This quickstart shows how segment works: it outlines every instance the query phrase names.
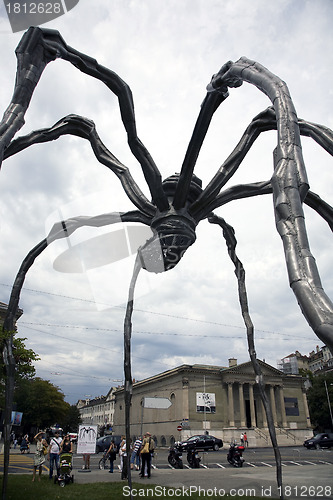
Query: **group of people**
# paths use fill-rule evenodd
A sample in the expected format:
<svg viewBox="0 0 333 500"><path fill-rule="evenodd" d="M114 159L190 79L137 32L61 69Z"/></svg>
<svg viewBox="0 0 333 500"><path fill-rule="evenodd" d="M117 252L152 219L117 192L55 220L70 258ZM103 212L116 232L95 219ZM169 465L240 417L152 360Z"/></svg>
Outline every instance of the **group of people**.
<svg viewBox="0 0 333 500"><path fill-rule="evenodd" d="M47 458L49 461L49 478L52 479L54 470L59 474L60 460L61 453L73 453L72 443L69 435L65 434L64 438L60 437L60 433L56 431L48 444L44 437L44 433L40 431L33 437L36 442L36 449L34 457L33 482L36 478L37 468L39 472L38 480L41 481L42 468ZM155 443L149 432L146 432L142 440L139 436L131 447L130 465L131 469L135 469L140 472L139 475L142 478L146 477L151 478L151 462L155 447ZM113 473L114 469L114 463L118 452L120 458L121 478L126 480L128 471L128 462L126 440L123 435L118 451L113 439L107 452L110 463L109 473Z"/></svg>
<svg viewBox="0 0 333 500"><path fill-rule="evenodd" d="M247 434L245 433L241 433L240 437L241 445L246 446L247 448L248 444L248 441Z"/></svg>
<svg viewBox="0 0 333 500"><path fill-rule="evenodd" d="M73 453L72 444L69 434L65 434L64 438L60 437L60 433L56 431L54 435L50 440L49 445L44 437L43 439L43 432L38 432L33 439L36 441L36 449L34 457L34 464L33 477L32 481L35 481L37 467L39 470L39 482L42 472L42 467L46 460L46 457L49 461L49 478L52 479L54 470L55 468L58 475L60 464L60 455L63 453Z"/></svg>
<svg viewBox="0 0 333 500"><path fill-rule="evenodd" d="M146 477L151 478L151 462L155 447L155 443L149 432L146 432L142 440L139 436L131 447L130 465L131 469L135 469L140 472L140 477L142 478ZM126 441L124 436L122 436L122 440L119 447L120 464L121 472L121 478L126 480L128 471L128 461ZM110 468L109 472L113 474L114 468L114 462L116 459L117 451L117 447L112 440L110 446L107 452L110 462Z"/></svg>

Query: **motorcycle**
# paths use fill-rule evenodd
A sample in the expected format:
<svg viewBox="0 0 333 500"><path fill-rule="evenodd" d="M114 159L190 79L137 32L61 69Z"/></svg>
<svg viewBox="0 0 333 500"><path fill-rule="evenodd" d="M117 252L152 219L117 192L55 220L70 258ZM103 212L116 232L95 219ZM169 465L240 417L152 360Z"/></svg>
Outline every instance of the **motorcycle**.
<svg viewBox="0 0 333 500"><path fill-rule="evenodd" d="M196 447L192 447L187 449L187 460L191 468L199 468L201 459L198 454L198 453L195 448Z"/></svg>
<svg viewBox="0 0 333 500"><path fill-rule="evenodd" d="M227 456L227 459L229 463L235 467L242 467L244 462L244 459L242 455L244 450L244 446L240 445L238 445L235 443L231 443L230 446Z"/></svg>
<svg viewBox="0 0 333 500"><path fill-rule="evenodd" d="M168 461L171 466L176 469L183 469L183 465L182 456L183 448L180 442L175 442L174 446L171 446L169 449Z"/></svg>

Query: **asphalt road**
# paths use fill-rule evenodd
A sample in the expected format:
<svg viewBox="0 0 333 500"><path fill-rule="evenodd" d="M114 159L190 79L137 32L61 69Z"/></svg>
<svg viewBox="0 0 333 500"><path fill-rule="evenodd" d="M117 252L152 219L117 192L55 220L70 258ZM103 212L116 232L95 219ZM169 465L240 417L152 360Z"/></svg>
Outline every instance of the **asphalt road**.
<svg viewBox="0 0 333 500"><path fill-rule="evenodd" d="M268 448L247 449L244 454L245 462L243 468L235 469L228 464L226 459L227 449L223 449L217 452L200 453L201 459L201 469L191 469L186 466L186 455L184 461L185 468L181 470L175 470L170 467L167 461L168 449L158 449L153 461L152 479L140 479L136 471L132 471L132 481L136 483L141 482L145 484L149 481L161 489L156 491L157 496L166 497L169 488L175 488L179 494L184 493L190 497L191 493L201 491L203 497L210 497L214 492L222 496L233 497L236 493L246 498L256 495L266 498L279 498L276 483L276 471L273 451ZM302 447L287 447L281 449L283 468L283 483L285 499L300 500L304 498L321 499L333 498L333 450L308 450ZM82 457L74 454L73 465L74 481L80 483L121 481L117 460L114 474L109 474L108 470L99 470L98 463L103 454L91 455L91 465L89 471L82 471ZM21 455L18 450L11 450L10 461L10 473L32 473L33 463L33 446L30 454ZM127 482L124 481L124 498L128 492ZM48 474L48 462L46 462L43 473ZM0 459L0 465L2 470L3 454Z"/></svg>

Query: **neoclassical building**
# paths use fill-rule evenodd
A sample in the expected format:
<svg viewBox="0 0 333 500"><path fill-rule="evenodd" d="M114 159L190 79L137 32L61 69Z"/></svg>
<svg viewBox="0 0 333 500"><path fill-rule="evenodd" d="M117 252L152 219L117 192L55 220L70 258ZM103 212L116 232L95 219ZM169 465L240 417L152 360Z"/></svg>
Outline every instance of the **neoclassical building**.
<svg viewBox="0 0 333 500"><path fill-rule="evenodd" d="M228 442L234 439L239 439L240 433L246 430L250 445L255 446L270 445L266 416L255 379L255 375L251 362L237 364L237 359L231 358L228 367L199 365L183 365L133 384L133 392L131 414L131 430L134 437L148 431L153 435L158 445L167 446L180 439L184 439L192 435L207 432ZM266 385L266 393L270 401L279 444L301 444L311 433L311 426L303 379L300 375L288 375L259 360ZM124 389L120 388L115 391L114 434L123 434L125 418ZM144 398L168 398L172 404L166 409L145 407Z"/></svg>

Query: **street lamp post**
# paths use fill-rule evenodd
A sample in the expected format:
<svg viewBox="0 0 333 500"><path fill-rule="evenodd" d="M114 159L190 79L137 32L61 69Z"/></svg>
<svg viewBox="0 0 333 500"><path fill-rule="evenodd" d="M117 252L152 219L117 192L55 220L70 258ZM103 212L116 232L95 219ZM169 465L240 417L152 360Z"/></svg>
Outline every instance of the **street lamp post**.
<svg viewBox="0 0 333 500"><path fill-rule="evenodd" d="M328 404L330 415L331 421L331 425L333 431L333 418L331 405L330 401L329 396L327 385L327 383L325 379L324 381L326 392ZM329 384L332 385L333 385L333 384Z"/></svg>

